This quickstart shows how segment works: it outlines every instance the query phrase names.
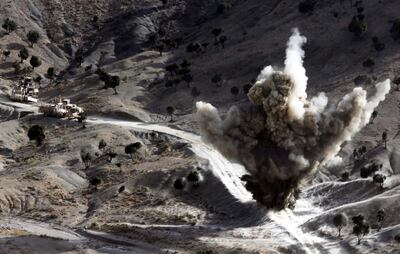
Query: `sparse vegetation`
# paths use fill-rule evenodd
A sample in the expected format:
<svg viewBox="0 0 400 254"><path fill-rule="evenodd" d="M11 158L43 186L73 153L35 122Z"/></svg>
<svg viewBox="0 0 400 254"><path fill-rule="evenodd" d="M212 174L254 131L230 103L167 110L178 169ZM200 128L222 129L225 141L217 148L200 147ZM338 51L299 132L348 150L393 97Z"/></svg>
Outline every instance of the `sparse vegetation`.
<svg viewBox="0 0 400 254"><path fill-rule="evenodd" d="M99 150L103 152L101 153L104 153L107 146L107 144L104 139L101 139L98 145Z"/></svg>
<svg viewBox="0 0 400 254"><path fill-rule="evenodd" d="M243 86L243 91L245 95L246 93L246 96L249 92L252 86L251 84L247 84Z"/></svg>
<svg viewBox="0 0 400 254"><path fill-rule="evenodd" d="M20 63L23 63L23 61L29 58L29 52L27 48L23 47L19 52L18 57L20 57L21 61L20 59Z"/></svg>
<svg viewBox="0 0 400 254"><path fill-rule="evenodd" d="M377 220L378 226L377 230L378 232L382 229L384 221L386 217L385 211L382 209L378 211L377 214Z"/></svg>
<svg viewBox="0 0 400 254"><path fill-rule="evenodd" d="M370 68L371 68L375 65L375 61L371 58L367 58L363 63L363 67Z"/></svg>
<svg viewBox="0 0 400 254"><path fill-rule="evenodd" d="M390 30L391 35L394 40L396 40L400 39L400 18L397 18L393 23L393 24Z"/></svg>
<svg viewBox="0 0 400 254"><path fill-rule="evenodd" d="M338 230L338 236L341 237L341 232L342 228L346 226L347 224L347 217L342 213L337 213L333 218L333 223Z"/></svg>
<svg viewBox="0 0 400 254"><path fill-rule="evenodd" d="M357 236L357 242L358 246L360 244L362 239L370 232L370 228L369 224L365 221L364 216L360 215L358 215L354 217L353 216L352 220L354 224L353 231L352 233Z"/></svg>
<svg viewBox="0 0 400 254"><path fill-rule="evenodd" d="M179 177L181 178L176 179L174 183L174 185L175 189L182 190L186 187L186 179L183 177Z"/></svg>
<svg viewBox="0 0 400 254"><path fill-rule="evenodd" d="M136 156L136 155L138 151L142 146L142 143L138 142L136 142L134 143L128 144L125 148L125 153L130 155L130 156L133 162L135 160Z"/></svg>
<svg viewBox="0 0 400 254"><path fill-rule="evenodd" d="M211 81L215 84L216 84L217 87L221 87L222 85L222 75L220 74L216 74L212 77Z"/></svg>
<svg viewBox="0 0 400 254"><path fill-rule="evenodd" d="M374 49L379 52L380 51L384 50L386 46L385 46L384 42L381 42L377 36L375 36L372 38Z"/></svg>
<svg viewBox="0 0 400 254"><path fill-rule="evenodd" d="M356 37L360 38L361 37L367 32L368 28L366 23L357 16L353 16L352 20L349 25L348 28L349 31L353 33Z"/></svg>
<svg viewBox="0 0 400 254"><path fill-rule="evenodd" d="M383 188L384 181L386 180L386 176L385 176L381 174L375 174L373 178L373 181L377 184L382 188Z"/></svg>
<svg viewBox="0 0 400 254"><path fill-rule="evenodd" d="M3 53L4 60L8 60L6 59L11 55L11 51L9 50L3 50L2 54Z"/></svg>
<svg viewBox="0 0 400 254"><path fill-rule="evenodd" d="M400 242L400 233L394 236L394 240L398 242L399 244Z"/></svg>
<svg viewBox="0 0 400 254"><path fill-rule="evenodd" d="M191 93L193 100L199 96L200 96L201 93L200 92L197 87L193 87L191 91Z"/></svg>
<svg viewBox="0 0 400 254"><path fill-rule="evenodd" d="M384 131L382 134L382 140L384 144L385 149L387 149L387 145L388 137L387 131Z"/></svg>
<svg viewBox="0 0 400 254"><path fill-rule="evenodd" d="M347 172L343 172L341 175L341 181L345 182L349 180L350 174L350 173L346 171Z"/></svg>
<svg viewBox="0 0 400 254"><path fill-rule="evenodd" d="M32 65L33 70L38 67L42 65L42 61L38 58L40 57L35 56L31 56L30 63L31 67Z"/></svg>
<svg viewBox="0 0 400 254"><path fill-rule="evenodd" d="M34 140L35 141L37 146L41 146L42 145L45 138L44 129L43 127L38 125L33 125L35 126L30 127L27 134L30 141Z"/></svg>
<svg viewBox="0 0 400 254"><path fill-rule="evenodd" d="M6 29L6 33L9 34L17 29L17 24L12 20L8 18L5 18L7 19L3 22L2 27L5 31Z"/></svg>
<svg viewBox="0 0 400 254"><path fill-rule="evenodd" d="M298 8L299 12L304 13L305 13L309 14L313 12L316 4L318 2L315 0L305 0L301 2L300 2L298 6Z"/></svg>
<svg viewBox="0 0 400 254"><path fill-rule="evenodd" d="M107 149L106 153L105 153L108 157L107 161L111 163L114 158L116 158L117 154L113 149L109 148L110 149ZM118 164L121 165L120 163L115 164L118 166Z"/></svg>
<svg viewBox="0 0 400 254"><path fill-rule="evenodd" d="M100 178L96 176L96 177L91 178L89 182L90 184L91 185L95 187L97 190L97 188L102 182L101 178Z"/></svg>
<svg viewBox="0 0 400 254"><path fill-rule="evenodd" d="M200 175L198 171L194 170L190 172L187 177L187 180L190 182L196 183L200 181Z"/></svg>
<svg viewBox="0 0 400 254"><path fill-rule="evenodd" d="M117 88L120 84L120 77L116 75L111 75L107 73L103 70L99 68L100 69L97 69L95 73L97 74L100 80L104 82L104 85L102 89L108 90L107 89L111 88L114 90L114 94L118 94L117 89Z"/></svg>
<svg viewBox="0 0 400 254"><path fill-rule="evenodd" d="M27 35L28 40L31 44L31 47L35 46L33 45L37 43L38 43L41 37L39 32L35 31L29 31Z"/></svg>
<svg viewBox="0 0 400 254"><path fill-rule="evenodd" d="M55 75L55 71L54 67L49 67L47 71L46 75L49 80L53 80Z"/></svg>
<svg viewBox="0 0 400 254"><path fill-rule="evenodd" d="M222 33L222 29L220 28L214 28L211 33L215 36L214 37L215 42L219 41L218 40L218 36Z"/></svg>
<svg viewBox="0 0 400 254"><path fill-rule="evenodd" d="M230 91L231 93L235 98L236 99L239 93L239 88L235 86L234 86L232 87L231 87Z"/></svg>
<svg viewBox="0 0 400 254"><path fill-rule="evenodd" d="M170 116L170 122L174 121L173 120L173 116L175 111L175 108L171 106L168 106L166 109L167 114Z"/></svg>
<svg viewBox="0 0 400 254"><path fill-rule="evenodd" d="M371 164L368 164L362 167L360 171L360 175L362 178L366 178L373 174L375 172L379 170L381 166L382 165L379 165L375 162Z"/></svg>
<svg viewBox="0 0 400 254"><path fill-rule="evenodd" d="M378 115L378 111L376 110L374 110L371 116L371 123L373 123L375 119Z"/></svg>
<svg viewBox="0 0 400 254"><path fill-rule="evenodd" d="M81 159L85 166L85 169L87 169L91 166L92 158L91 154L88 152L82 152L81 155Z"/></svg>
<svg viewBox="0 0 400 254"><path fill-rule="evenodd" d="M219 0L219 3L217 5L217 13L222 14L224 13L231 8L232 8L232 5L230 0Z"/></svg>

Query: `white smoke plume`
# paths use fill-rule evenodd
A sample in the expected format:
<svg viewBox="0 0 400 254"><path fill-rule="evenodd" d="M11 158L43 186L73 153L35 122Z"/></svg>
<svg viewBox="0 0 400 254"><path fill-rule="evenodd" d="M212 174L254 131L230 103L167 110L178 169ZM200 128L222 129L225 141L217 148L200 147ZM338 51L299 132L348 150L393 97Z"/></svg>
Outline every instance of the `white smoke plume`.
<svg viewBox="0 0 400 254"><path fill-rule="evenodd" d="M350 140L352 136L368 123L374 109L383 100L390 89L390 79L377 84L375 94L368 99L366 91L358 87L344 97L337 104L329 104L327 97L323 92L308 100L306 91L308 78L303 63L304 52L301 47L306 42L306 38L295 28L287 46L284 70L275 70L270 66L265 67L248 93L249 102L230 109L226 117L222 119L219 115L217 109L210 104L202 102L197 102L197 117L203 139L212 144L227 157L244 165L250 174L243 177L246 187L257 201L269 208L281 209L293 205L299 193L299 185L302 179L317 169L319 165L335 158L343 143Z"/></svg>

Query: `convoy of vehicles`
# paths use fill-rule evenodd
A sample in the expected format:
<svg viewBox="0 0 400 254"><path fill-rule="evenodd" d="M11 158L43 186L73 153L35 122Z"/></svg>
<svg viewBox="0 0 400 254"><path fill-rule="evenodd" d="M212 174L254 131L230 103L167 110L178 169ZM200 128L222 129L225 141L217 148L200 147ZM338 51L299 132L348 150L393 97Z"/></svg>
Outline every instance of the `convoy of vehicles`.
<svg viewBox="0 0 400 254"><path fill-rule="evenodd" d="M81 120L84 115L84 110L80 107L75 104L71 103L70 99L57 98L54 103L39 103L39 112L47 116L61 118L65 118L71 120L76 119ZM16 84L14 86L9 97L11 98L9 99L16 102L31 103L38 103L39 89L35 85L31 77L26 77L20 81Z"/></svg>

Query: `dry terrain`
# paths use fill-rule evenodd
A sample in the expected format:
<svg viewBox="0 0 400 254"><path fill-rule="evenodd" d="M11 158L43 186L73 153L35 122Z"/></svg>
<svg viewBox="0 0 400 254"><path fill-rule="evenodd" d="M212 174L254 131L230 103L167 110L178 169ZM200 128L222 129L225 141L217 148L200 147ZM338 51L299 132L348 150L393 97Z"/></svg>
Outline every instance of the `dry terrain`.
<svg viewBox="0 0 400 254"><path fill-rule="evenodd" d="M318 0L313 13L299 13L297 0L168 0L165 5L160 0L1 0L0 5L0 24L8 17L16 22L18 28L9 34L0 28L0 50L11 52L9 57L1 57L0 66L0 253L189 253L204 254L227 253L385 253L400 254L400 216L396 213L400 207L400 40L394 40L390 32L393 22L399 17L400 2L395 0L365 0L362 6L368 30L360 39L348 31L348 25L358 10L347 1ZM339 164L323 166L303 183L302 192L294 210L268 211L253 200L240 178L246 172L244 168L226 159L210 145L201 140L194 113L196 101L206 101L218 107L224 115L231 106L242 104L248 100L243 87L254 82L265 65L284 66L286 42L296 26L307 39L304 64L307 71L309 96L324 91L333 103L358 86L373 92L375 84L388 78L393 81L391 91L377 109L377 116L350 141L344 143L338 155L344 160ZM16 75L13 66L20 61L18 52L25 47L43 63L28 74L34 78L42 77L38 104L13 103L8 97L13 85L22 75ZM59 96L66 97L85 109L88 118L84 123L48 117L38 113L38 106ZM358 246L351 218L362 213L370 225L370 230ZM379 172L387 177L382 186L375 183L372 177L360 178L362 168L374 162L381 166ZM187 60L192 80L169 85L179 74L168 71L174 63L180 64ZM96 73L97 68L120 77L120 85L115 89L101 89L104 85ZM27 132L34 125L44 126L46 136L42 145L28 139ZM336 213L345 213L349 219L340 239L331 220ZM193 172L199 173L199 181L188 181L182 191L174 187L175 180ZM26 34L33 29L41 34L40 41L31 47ZM137 142L143 144L132 157L125 152L125 146ZM211 30L221 28L220 36L227 36L224 45L218 44ZM386 45L382 51L376 51L372 40L375 35ZM168 40L160 53L153 40ZM364 146L366 151L355 160L353 151ZM202 46L197 52L187 52L189 46L198 43ZM55 67L56 77L50 79L46 74L49 67ZM384 210L385 218L380 226L377 217L378 210ZM230 3L220 14L217 10L218 2ZM362 65L370 57L375 63L371 68ZM387 148L382 140L384 130L388 135ZM90 162L85 165L83 156L90 154ZM175 109L172 116L167 113L167 106ZM238 88L238 95L231 94L232 86ZM107 143L105 148L98 147L101 139ZM29 67L29 58L20 65ZM217 73L221 80L212 80Z"/></svg>

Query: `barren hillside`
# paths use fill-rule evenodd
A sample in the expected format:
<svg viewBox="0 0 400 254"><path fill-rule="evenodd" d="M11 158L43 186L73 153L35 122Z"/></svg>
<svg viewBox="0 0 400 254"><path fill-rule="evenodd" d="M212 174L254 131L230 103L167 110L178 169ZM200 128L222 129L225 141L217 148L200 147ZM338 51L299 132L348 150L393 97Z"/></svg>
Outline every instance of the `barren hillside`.
<svg viewBox="0 0 400 254"><path fill-rule="evenodd" d="M0 253L400 253L400 217L397 215L400 185L400 2L395 0L343 1L293 1L293 0L4 0L0 2ZM292 121L289 113L291 93L296 93L296 75L303 75L301 71L305 67L307 98L301 98L315 121ZM56 118L42 114L40 107L62 96L83 108L85 113L71 121L71 117ZM18 81L30 75L39 89L38 103L15 101L10 96ZM286 71L290 68L290 47L299 48L300 74ZM291 160L302 160L304 164L294 181L288 179L299 166L291 163L288 172L280 172ZM331 159L319 142L340 147ZM333 218L339 214L347 218L339 234ZM380 87L375 84L391 84L388 93L378 100ZM29 139L32 127L39 126L44 133ZM279 138L291 140L284 148L272 142ZM274 209L264 205L275 191ZM304 42L291 43L298 29ZM33 31L39 34L37 42L28 34ZM358 225L353 219L358 214L364 217ZM37 66L31 59L36 55L40 62ZM355 130L345 129L352 124L358 126ZM279 177L265 177L268 171ZM378 101L377 105L369 106L368 102ZM287 90L281 79L289 83Z"/></svg>

